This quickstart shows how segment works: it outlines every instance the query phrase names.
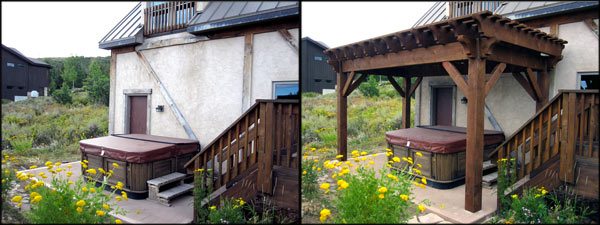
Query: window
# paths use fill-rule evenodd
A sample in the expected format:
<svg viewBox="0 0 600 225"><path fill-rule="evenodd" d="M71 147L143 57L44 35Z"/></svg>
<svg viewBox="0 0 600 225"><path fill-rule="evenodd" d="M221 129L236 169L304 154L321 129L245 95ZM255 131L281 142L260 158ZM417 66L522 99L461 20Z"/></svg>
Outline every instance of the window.
<svg viewBox="0 0 600 225"><path fill-rule="evenodd" d="M277 81L273 83L273 98L276 99L299 99L298 91L299 92L298 82L294 81L287 81L283 82L281 81Z"/></svg>
<svg viewBox="0 0 600 225"><path fill-rule="evenodd" d="M323 61L323 58L320 56L314 56L314 60L317 61Z"/></svg>
<svg viewBox="0 0 600 225"><path fill-rule="evenodd" d="M314 79L315 82L321 82L323 80L319 79Z"/></svg>
<svg viewBox="0 0 600 225"><path fill-rule="evenodd" d="M17 67L19 67L23 68L25 66L22 64L17 64Z"/></svg>
<svg viewBox="0 0 600 225"><path fill-rule="evenodd" d="M13 86L7 86L7 89L13 89L15 87Z"/></svg>
<svg viewBox="0 0 600 225"><path fill-rule="evenodd" d="M589 72L585 73L579 73L580 79L580 89L583 90L587 90L591 89L600 90L600 77L597 72Z"/></svg>
<svg viewBox="0 0 600 225"><path fill-rule="evenodd" d="M13 63L7 62L7 67L15 67L15 64Z"/></svg>

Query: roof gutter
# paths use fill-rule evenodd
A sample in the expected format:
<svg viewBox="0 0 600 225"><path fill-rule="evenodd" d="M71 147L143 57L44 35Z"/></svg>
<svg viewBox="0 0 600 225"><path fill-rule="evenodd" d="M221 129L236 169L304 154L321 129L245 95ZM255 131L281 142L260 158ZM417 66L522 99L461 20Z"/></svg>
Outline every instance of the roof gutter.
<svg viewBox="0 0 600 225"><path fill-rule="evenodd" d="M598 5L598 1L583 1L581 2L573 2L564 4L560 4L543 8L514 13L503 15L508 18L514 20L528 20L551 15L565 12L570 11L574 11L592 7Z"/></svg>

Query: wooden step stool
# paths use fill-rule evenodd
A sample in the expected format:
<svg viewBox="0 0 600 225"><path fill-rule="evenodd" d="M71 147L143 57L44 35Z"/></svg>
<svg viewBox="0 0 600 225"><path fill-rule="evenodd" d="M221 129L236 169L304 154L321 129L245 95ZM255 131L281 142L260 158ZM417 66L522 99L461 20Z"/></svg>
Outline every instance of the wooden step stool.
<svg viewBox="0 0 600 225"><path fill-rule="evenodd" d="M170 207L170 200L178 196L188 192L193 189L193 185L183 183L186 175L182 173L175 172L170 174L152 179L147 181L149 194L148 199ZM161 187L175 182L179 182L179 185L161 192L160 189Z"/></svg>

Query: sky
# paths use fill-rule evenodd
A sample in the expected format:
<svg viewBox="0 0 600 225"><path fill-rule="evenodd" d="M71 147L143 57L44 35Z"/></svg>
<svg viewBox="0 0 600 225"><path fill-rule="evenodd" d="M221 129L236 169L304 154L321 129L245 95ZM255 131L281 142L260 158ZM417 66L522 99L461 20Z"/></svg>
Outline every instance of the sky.
<svg viewBox="0 0 600 225"><path fill-rule="evenodd" d="M123 18L140 2L1 2L1 42L6 46L15 48L27 56L32 58L82 56L109 56L111 51L98 48L98 42Z"/></svg>
<svg viewBox="0 0 600 225"><path fill-rule="evenodd" d="M411 28L414 24L435 2L302 2L301 16L302 18L302 37L309 37L314 40L323 42L329 47L335 47L403 30Z"/></svg>

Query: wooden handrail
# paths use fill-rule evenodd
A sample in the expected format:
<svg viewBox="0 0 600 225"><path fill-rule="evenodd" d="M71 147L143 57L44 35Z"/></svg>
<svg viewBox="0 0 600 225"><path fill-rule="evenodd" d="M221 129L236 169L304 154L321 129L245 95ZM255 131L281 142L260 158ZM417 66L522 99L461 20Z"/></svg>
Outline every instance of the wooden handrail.
<svg viewBox="0 0 600 225"><path fill-rule="evenodd" d="M495 149L491 154L497 153L497 158L516 158L517 163L514 174L519 179L527 175L554 156L560 153L560 180L567 182L574 182L574 162L575 156L592 157L598 157L598 149L592 146L598 145L599 135L598 126L598 107L600 98L598 90L560 90L558 94L504 142Z"/></svg>
<svg viewBox="0 0 600 225"><path fill-rule="evenodd" d="M174 1L148 7L144 9L144 35L149 35L173 31L185 28L188 22L192 19L196 12L196 1Z"/></svg>
<svg viewBox="0 0 600 225"><path fill-rule="evenodd" d="M263 193L272 194L272 171L274 166L280 166L288 168L299 168L299 100L258 100L254 104L200 152L184 165L190 171L201 168L214 170L214 177L212 181L214 191L236 180L238 175L248 174L247 169L258 169L256 184Z"/></svg>

